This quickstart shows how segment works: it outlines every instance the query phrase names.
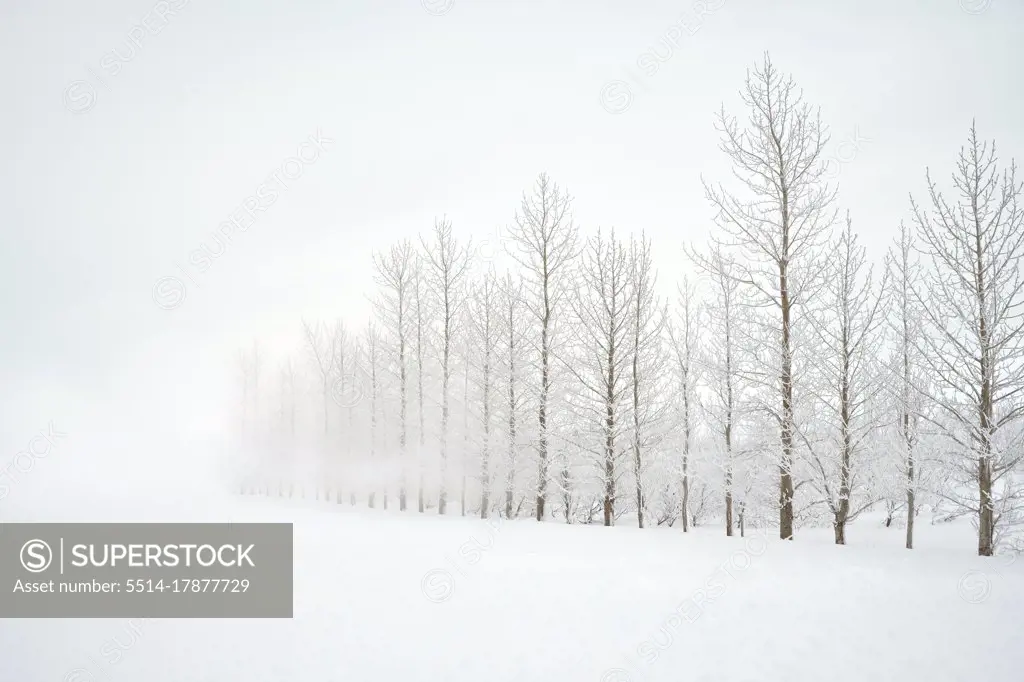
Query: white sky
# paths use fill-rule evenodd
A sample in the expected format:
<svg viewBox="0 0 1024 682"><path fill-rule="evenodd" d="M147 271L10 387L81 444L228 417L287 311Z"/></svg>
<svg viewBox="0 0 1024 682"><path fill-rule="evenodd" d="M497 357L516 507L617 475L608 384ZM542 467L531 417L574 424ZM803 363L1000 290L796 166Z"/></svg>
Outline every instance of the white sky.
<svg viewBox="0 0 1024 682"><path fill-rule="evenodd" d="M840 169L841 200L874 255L880 255L908 208L908 191L921 196L926 165L945 180L975 115L983 138L997 138L1004 159L1024 156L1024 2L999 0L959 0L705 1L716 9L693 35L682 30L679 45L651 78L636 63L683 19L693 27L692 2L595 0L457 0L444 15L431 15L418 0L251 2L191 1L140 46L114 77L100 65L113 48L128 57L129 31L157 4L152 0L0 2L3 107L0 113L0 185L3 189L0 255L4 284L0 291L0 461L53 420L61 431L137 447L141 455L155 434L185 434L221 426L232 374L231 353L254 337L291 344L302 316L366 320L371 251L430 228L434 217L447 213L460 235L482 235L510 222L523 190L544 170L576 196L576 215L585 233L601 226L649 233L664 282L675 280L682 242L702 238L712 216L698 178L729 180L712 122L720 103L741 116L737 95L746 71L768 50L779 69L792 73L833 130L832 154L856 133L868 139ZM336 142L202 275L188 264L188 256L317 129ZM179 274L177 263L195 278L181 307L167 312L153 303L155 280ZM599 94L611 80L629 81L633 104L617 116L603 109ZM95 107L75 114L65 107L65 88L79 79L92 83Z"/></svg>

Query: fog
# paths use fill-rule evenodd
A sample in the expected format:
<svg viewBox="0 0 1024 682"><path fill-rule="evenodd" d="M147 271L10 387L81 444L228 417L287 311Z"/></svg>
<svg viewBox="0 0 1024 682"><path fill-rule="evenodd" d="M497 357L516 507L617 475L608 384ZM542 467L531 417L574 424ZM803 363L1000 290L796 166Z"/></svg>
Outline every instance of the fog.
<svg viewBox="0 0 1024 682"><path fill-rule="evenodd" d="M403 237L414 238L445 213L461 237L482 236L510 223L522 192L545 170L574 193L578 224L647 231L664 280L675 281L683 243L704 238L712 217L699 178L728 176L713 130L713 113L724 103L735 111L743 75L766 48L806 91L834 132L831 144L843 205L854 206L858 228L873 255L881 253L907 209L906 192L922 188L924 167L948 168L974 116L986 137L1018 151L1024 139L1018 32L1024 8L1010 2L787 3L783 9L747 0L720 2L695 27L688 5L661 1L638 8L615 2L422 3L417 2L173 3L173 13L152 22L152 3L126 1L4 3L0 30L5 106L0 113L0 186L4 186L0 310L6 333L0 337L0 460L7 462L51 422L67 436L12 487L9 496L46 498L65 485L91 496L177 478L218 482L220 453L231 442L238 399L236 351L258 338L270 354L302 347L300 319L368 320L372 253ZM291 157L316 134L331 140L270 207L201 271L189 258ZM178 277L186 296L174 310L161 308L159 281ZM138 33L143 16L160 31Z"/></svg>

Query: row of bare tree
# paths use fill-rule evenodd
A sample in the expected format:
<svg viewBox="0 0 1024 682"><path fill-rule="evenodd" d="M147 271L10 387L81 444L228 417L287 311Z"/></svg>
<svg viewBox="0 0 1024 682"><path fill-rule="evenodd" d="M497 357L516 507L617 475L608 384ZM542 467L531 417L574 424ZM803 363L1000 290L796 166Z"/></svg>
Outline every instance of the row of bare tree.
<svg viewBox="0 0 1024 682"><path fill-rule="evenodd" d="M1015 164L998 168L994 145L979 140L973 126L952 178L955 194L948 198L927 173L927 207L911 198L912 227L902 224L877 274L854 230L851 212L839 215L836 190L826 179L827 128L793 83L766 58L744 82L745 123L721 110L716 121L722 149L734 165L734 184L703 183L717 223L705 245L684 247L687 272L669 296L659 283L648 238L601 230L581 237L568 193L542 173L496 244L459 240L447 218L435 221L432 233L375 254L375 318L356 335L344 324L304 324L309 378L315 377L323 438L305 451L298 444L296 367L291 359L281 366L278 419L259 418L259 350L244 355L243 432L278 434L276 468L304 459L316 464L311 481L366 496L370 506L393 490L403 511L414 496L419 511L446 513L457 486L461 513L519 515L525 507L538 519L612 523L626 513L640 526L681 523L683 530L710 517L720 518L728 535L750 523L777 525L784 540L802 523L828 522L842 545L849 522L882 504L888 523L906 526L906 548L912 548L915 516L927 505L935 519L972 515L978 526L978 554L989 555L1022 521L1024 438L1024 224ZM300 414L315 414L308 395Z"/></svg>

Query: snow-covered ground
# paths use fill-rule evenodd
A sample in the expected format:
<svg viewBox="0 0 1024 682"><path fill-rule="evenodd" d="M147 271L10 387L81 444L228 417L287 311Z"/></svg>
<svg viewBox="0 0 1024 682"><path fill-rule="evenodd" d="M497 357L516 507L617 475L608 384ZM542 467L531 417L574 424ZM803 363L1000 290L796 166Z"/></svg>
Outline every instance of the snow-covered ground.
<svg viewBox="0 0 1024 682"><path fill-rule="evenodd" d="M74 493L72 486L3 501L4 521L150 521L293 521L295 525L295 611L293 620L0 620L0 680L23 682L204 682L309 682L354 680L631 682L725 680L835 682L877 680L992 682L1024 680L1024 562L971 557L971 530L968 524L935 526L919 521L918 550L902 550L902 530L881 528L871 519L850 527L847 547L832 546L828 530L805 530L790 544L750 531L746 539L723 537L717 527L695 530L584 527L526 521L501 522L352 508L331 503L236 497L207 488L187 491L176 484L141 494Z"/></svg>

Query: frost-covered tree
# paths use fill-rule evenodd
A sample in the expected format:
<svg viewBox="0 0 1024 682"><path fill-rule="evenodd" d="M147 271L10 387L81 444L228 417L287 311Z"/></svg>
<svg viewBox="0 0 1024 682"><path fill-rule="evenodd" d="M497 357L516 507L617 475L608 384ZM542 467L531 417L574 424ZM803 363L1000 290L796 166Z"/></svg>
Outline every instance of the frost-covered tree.
<svg viewBox="0 0 1024 682"><path fill-rule="evenodd" d="M612 526L623 471L621 466L626 450L623 442L629 434L627 415L631 388L629 377L633 319L631 312L633 303L629 254L621 240L616 238L614 229L606 238L599 229L595 236L587 240L581 258L579 283L570 304L577 322L576 352L568 365L580 389L578 418L586 424L592 424L599 437L595 443L603 492L603 521L605 526Z"/></svg>
<svg viewBox="0 0 1024 682"><path fill-rule="evenodd" d="M441 371L440 484L438 507L439 514L445 514L447 507L448 446L450 411L450 385L453 371L452 360L465 302L465 280L469 267L470 245L462 246L454 236L451 222L445 218L435 221L432 240L421 239L426 261L425 276L426 285L433 299L433 305L439 318L435 320L434 334L439 337L439 343Z"/></svg>
<svg viewBox="0 0 1024 682"><path fill-rule="evenodd" d="M923 310L913 296L912 286L922 275L920 263L916 257L912 232L901 222L898 234L886 257L889 304L887 322L894 347L890 364L891 392L896 411L897 442L900 456L895 468L901 479L906 508L906 549L913 549L914 521L917 513L919 484L921 477L921 458L918 453L924 392L923 359L919 351L922 343Z"/></svg>
<svg viewBox="0 0 1024 682"><path fill-rule="evenodd" d="M629 250L629 326L631 442L638 526L643 529L646 496L644 482L653 449L659 445L664 436L663 423L667 402L661 398L667 388L662 371L666 359L662 342L666 312L655 290L657 277L653 266L650 240L643 234L639 239L631 238Z"/></svg>
<svg viewBox="0 0 1024 682"><path fill-rule="evenodd" d="M544 519L548 479L550 427L548 411L554 377L552 372L556 339L557 320L566 299L566 284L574 260L578 253L577 240L578 231L573 219L571 195L541 173L531 194L524 193L509 234L514 248L510 256L521 268L525 283L525 297L526 307L538 323L540 336L538 345L540 382L537 408L538 422L537 442L538 474L535 514L538 522Z"/></svg>
<svg viewBox="0 0 1024 682"><path fill-rule="evenodd" d="M677 404L681 447L680 465L681 481L680 514L683 532L688 532L690 524L689 506L690 492L690 470L691 450L695 429L696 389L699 375L697 366L699 343L699 327L700 307L696 285L685 276L679 286L675 321L670 320L666 327L670 339L676 374L678 400Z"/></svg>
<svg viewBox="0 0 1024 682"><path fill-rule="evenodd" d="M329 410L331 398L331 389L334 376L336 356L332 331L322 322L317 322L313 324L303 320L302 325L308 353L313 367L317 374L321 390L323 409L323 430L325 438L329 432Z"/></svg>
<svg viewBox="0 0 1024 682"><path fill-rule="evenodd" d="M493 406L497 385L497 365L502 343L500 292L498 281L492 268L484 272L482 280L475 285L471 293L469 309L474 353L478 358L480 381L480 417L482 436L480 458L481 518L487 519L490 513L493 469L494 431L493 424L495 413Z"/></svg>
<svg viewBox="0 0 1024 682"><path fill-rule="evenodd" d="M703 406L707 424L719 446L712 449L721 454L718 459L723 474L724 518L726 536L732 536L734 531L734 486L741 407L745 383L744 371L748 363L742 355L741 345L745 341L741 309L743 292L736 274L736 263L718 245L712 245L708 254L693 258L707 276L708 284L704 309L704 344L700 354L707 397Z"/></svg>
<svg viewBox="0 0 1024 682"><path fill-rule="evenodd" d="M408 240L404 240L390 248L386 254L374 254L374 261L377 283L382 291L376 302L377 312L390 338L389 343L395 355L399 385L399 439L401 475L399 486L399 502L401 511L405 511L407 506L407 460L408 350L410 345L409 332L414 283L414 253L412 245Z"/></svg>
<svg viewBox="0 0 1024 682"><path fill-rule="evenodd" d="M1024 446L1024 275L1020 269L1024 250L1024 213L1020 204L1022 185L1017 179L1015 161L1003 169L998 168L995 144L980 141L973 124L965 147L961 148L952 181L956 196L949 200L932 178L929 170L926 175L930 209L911 200L920 246L932 266L913 291L924 312L927 332L920 337L922 353L937 383L933 398L942 416L931 420L956 447L955 472L946 498L977 514L979 556L993 555L1001 527L1020 522L1024 490L1019 479Z"/></svg>
<svg viewBox="0 0 1024 682"><path fill-rule="evenodd" d="M505 518L513 518L518 514L519 506L515 502L518 469L520 465L523 414L527 403L526 393L522 385L522 375L526 367L526 309L523 300L523 283L507 273L501 283L499 295L502 326L502 359L501 368L505 382L505 393L504 410L507 448L505 460L504 493Z"/></svg>
<svg viewBox="0 0 1024 682"><path fill-rule="evenodd" d="M798 346L795 330L816 277L819 249L829 234L834 217L833 205L835 193L824 180L827 167L823 153L829 138L819 114L803 98L792 79L780 73L766 54L762 65L749 72L740 96L750 115L744 128L722 108L717 118L722 151L727 154L744 191L742 196L705 181L706 195L715 210L720 234L714 234L712 240L723 248L737 250L737 277L759 297L758 304L772 309L775 313L765 334L775 345L773 365L765 368L765 376L778 377L773 381L778 402L773 410L779 426L779 527L781 539L794 538L794 470L796 447L794 388Z"/></svg>
<svg viewBox="0 0 1024 682"><path fill-rule="evenodd" d="M873 411L884 385L881 329L885 321L883 306L884 276L881 285L874 281L864 247L859 243L848 213L844 227L830 250L827 265L827 281L821 293L822 304L815 318L814 330L819 350L815 353L814 372L821 380L815 391L823 423L814 424L824 432L815 444L811 435L801 432L811 455L813 473L810 480L831 513L836 544L845 544L846 524L876 502L872 493L854 503L858 473L865 468L861 460L872 454L872 438L880 425L873 419Z"/></svg>

